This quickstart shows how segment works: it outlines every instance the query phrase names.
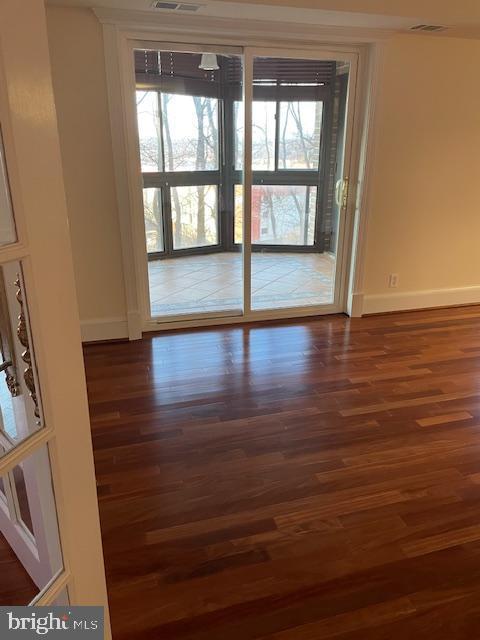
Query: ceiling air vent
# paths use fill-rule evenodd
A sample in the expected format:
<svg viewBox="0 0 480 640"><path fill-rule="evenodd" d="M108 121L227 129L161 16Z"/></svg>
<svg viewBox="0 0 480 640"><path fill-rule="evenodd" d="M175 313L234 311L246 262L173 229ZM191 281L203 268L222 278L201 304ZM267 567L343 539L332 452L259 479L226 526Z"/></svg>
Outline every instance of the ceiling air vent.
<svg viewBox="0 0 480 640"><path fill-rule="evenodd" d="M160 0L156 0L152 3L152 7L156 9L194 12L198 11L202 6L201 4L172 2Z"/></svg>
<svg viewBox="0 0 480 640"><path fill-rule="evenodd" d="M410 27L409 31L415 31L428 32L432 33L444 31L448 29L448 27L443 25L434 25L424 24L421 24Z"/></svg>

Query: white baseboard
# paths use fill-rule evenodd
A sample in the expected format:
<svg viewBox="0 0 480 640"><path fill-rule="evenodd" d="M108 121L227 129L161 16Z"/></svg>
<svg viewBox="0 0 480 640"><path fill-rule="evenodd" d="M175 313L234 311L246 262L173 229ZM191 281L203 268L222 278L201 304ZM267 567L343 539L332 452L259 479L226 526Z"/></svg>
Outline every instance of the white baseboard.
<svg viewBox="0 0 480 640"><path fill-rule="evenodd" d="M348 307L348 313L353 317L358 317L370 314L419 309L475 304L480 304L480 286L445 289L437 289L409 292L399 292L388 294L366 294L356 293L351 296ZM115 318L98 318L81 321L81 330L82 342L90 342L129 338L127 318L123 317ZM159 329L156 325L148 330Z"/></svg>
<svg viewBox="0 0 480 640"><path fill-rule="evenodd" d="M91 342L118 339L128 338L128 327L127 318L101 318L85 320L81 321L81 332L82 342Z"/></svg>
<svg viewBox="0 0 480 640"><path fill-rule="evenodd" d="M364 299L364 295L360 293L353 293L348 296L346 312L351 317L361 317L363 313Z"/></svg>
<svg viewBox="0 0 480 640"><path fill-rule="evenodd" d="M480 304L480 286L465 287L446 289L437 289L408 292L400 292L388 294L363 295L362 315L387 312L453 306L472 304Z"/></svg>

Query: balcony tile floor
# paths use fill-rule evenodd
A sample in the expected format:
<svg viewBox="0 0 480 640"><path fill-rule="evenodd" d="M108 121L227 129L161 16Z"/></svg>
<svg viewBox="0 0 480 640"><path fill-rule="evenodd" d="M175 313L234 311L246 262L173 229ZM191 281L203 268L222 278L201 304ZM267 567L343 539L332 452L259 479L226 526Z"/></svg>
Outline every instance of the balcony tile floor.
<svg viewBox="0 0 480 640"><path fill-rule="evenodd" d="M149 262L149 280L152 316L157 316L238 310L242 309L242 258L240 253L229 253L225 252L160 260ZM259 310L333 303L335 259L329 254L269 253L252 253L252 309Z"/></svg>

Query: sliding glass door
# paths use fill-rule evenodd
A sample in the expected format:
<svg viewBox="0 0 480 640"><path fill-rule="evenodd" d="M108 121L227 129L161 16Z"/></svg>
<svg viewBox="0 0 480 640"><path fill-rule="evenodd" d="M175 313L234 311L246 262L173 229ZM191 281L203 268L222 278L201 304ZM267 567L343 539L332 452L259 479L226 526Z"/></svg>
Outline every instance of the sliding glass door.
<svg viewBox="0 0 480 640"><path fill-rule="evenodd" d="M339 217L335 217L334 178L337 172L343 176L342 144L340 140L341 117L346 105L346 95L340 100L340 86L348 83L349 65L333 60L304 58L255 56L253 60L251 240L252 252L252 309L257 310L312 307L333 304L335 299L336 251Z"/></svg>
<svg viewBox="0 0 480 640"><path fill-rule="evenodd" d="M219 165L219 99L210 97L167 93L157 89L147 89L149 83L145 82L145 89L137 89L137 101L142 169L144 176L144 202L146 221L147 250L152 257L160 257L178 252L200 252L205 248L219 245L218 210L218 194L221 181ZM162 211L167 212L165 233L163 227Z"/></svg>
<svg viewBox="0 0 480 640"><path fill-rule="evenodd" d="M151 317L168 322L193 318L241 315L251 318L277 315L340 311L343 258L344 213L346 204L346 163L349 159L351 124L352 59L338 60L331 56L292 54L268 55L263 51L248 50L245 71L240 53L198 45L170 46L164 49L135 49L136 111L142 181L146 252L148 257L148 286Z"/></svg>
<svg viewBox="0 0 480 640"><path fill-rule="evenodd" d="M137 122L143 187L143 201L151 315L170 318L175 316L241 314L243 305L241 257L239 247L233 253L233 196L231 175L233 144L226 139L226 125L233 120L229 107L242 101L242 60L238 55L196 51L162 50L135 50L135 61Z"/></svg>

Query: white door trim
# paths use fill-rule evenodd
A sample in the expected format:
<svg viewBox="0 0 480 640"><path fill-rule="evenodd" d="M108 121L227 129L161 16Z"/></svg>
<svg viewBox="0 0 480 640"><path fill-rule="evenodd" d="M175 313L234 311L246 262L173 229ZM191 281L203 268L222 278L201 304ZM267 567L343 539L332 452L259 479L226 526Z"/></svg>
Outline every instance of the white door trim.
<svg viewBox="0 0 480 640"><path fill-rule="evenodd" d="M232 18L182 14L126 9L95 8L94 13L102 24L110 24L125 32L140 34L144 40L147 34L152 34L155 40L158 32L174 34L173 42L190 42L193 35L203 34L211 39L212 43L243 46L285 46L289 43L302 48L309 45L317 48L323 44L329 43L337 45L345 44L347 49L353 45L385 41L400 31L401 27L395 29L328 25L324 24L300 23L292 21L276 21L256 19Z"/></svg>
<svg viewBox="0 0 480 640"><path fill-rule="evenodd" d="M382 42L393 33L379 30L343 29L310 26L297 30L283 23L269 23L268 31L259 35L261 26L258 21L214 19L208 19L208 24L200 17L161 16L161 21L152 13L96 9L95 13L103 25L108 96L120 226L126 297L128 334L129 339L140 339L143 331L189 326L204 326L256 320L345 312L351 315L361 315L360 293L363 287L363 268L369 199L368 192L377 90L383 52ZM344 216L343 240L345 249L340 270L344 284L335 305L301 309L284 309L225 318L213 317L199 320L177 317L168 322L151 320L149 310L148 282L141 196L141 180L132 86L134 82L132 45L136 40L161 45L170 42L177 44L234 45L249 48L261 47L269 56L274 49L301 51L303 55L316 54L347 57L358 62L353 109L349 197Z"/></svg>

